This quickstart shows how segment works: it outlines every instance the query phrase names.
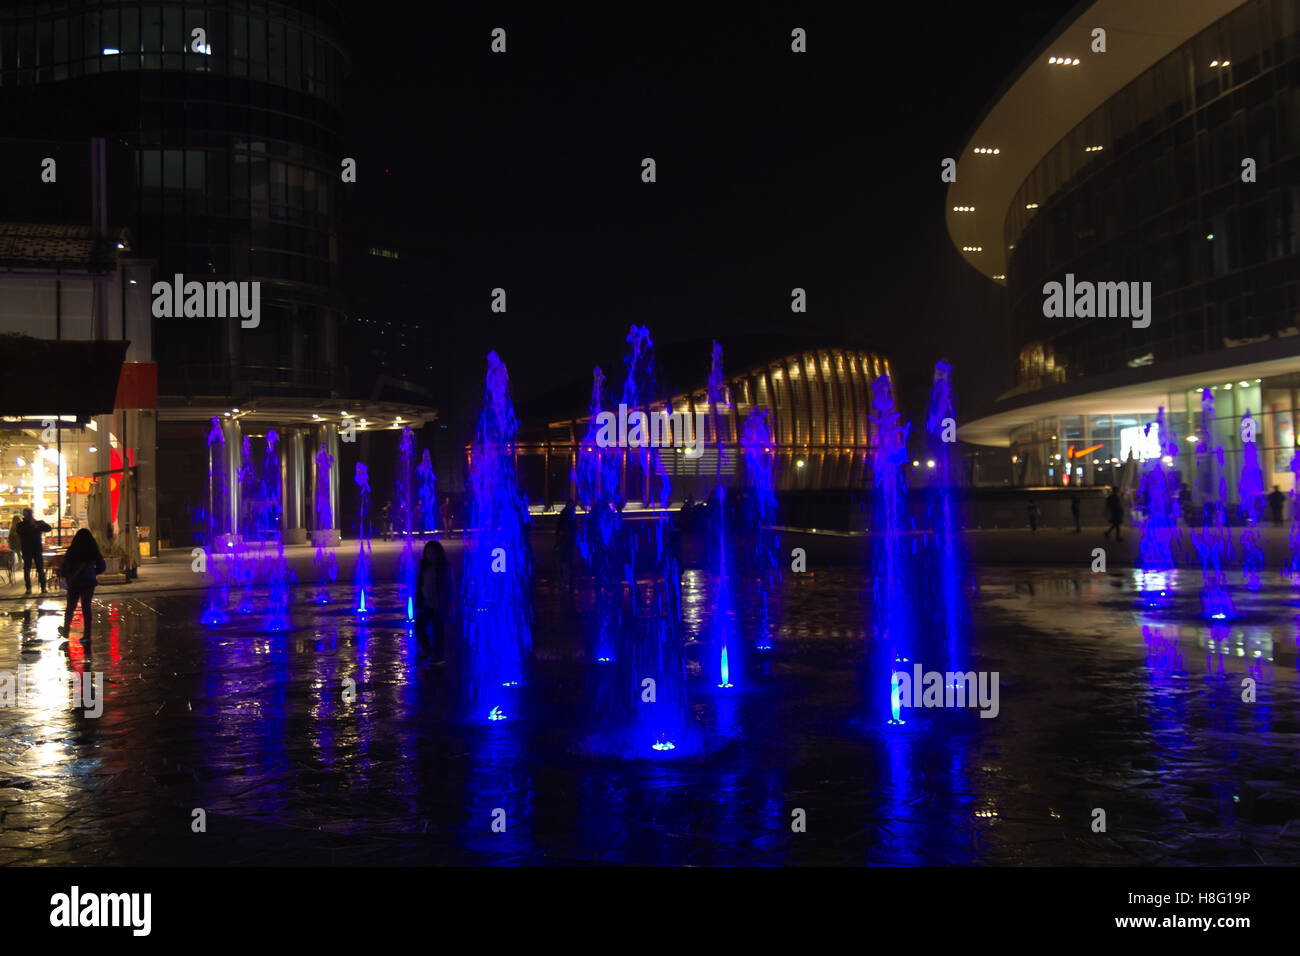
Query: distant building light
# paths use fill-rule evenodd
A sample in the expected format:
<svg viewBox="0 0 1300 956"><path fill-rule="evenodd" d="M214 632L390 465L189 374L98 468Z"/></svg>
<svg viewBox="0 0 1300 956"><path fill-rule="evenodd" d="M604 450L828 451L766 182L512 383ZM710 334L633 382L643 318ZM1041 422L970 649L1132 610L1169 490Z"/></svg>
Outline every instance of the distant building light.
<svg viewBox="0 0 1300 956"><path fill-rule="evenodd" d="M962 249L965 252L982 252L982 246L963 246Z"/></svg>
<svg viewBox="0 0 1300 956"><path fill-rule="evenodd" d="M1006 278L1005 274L995 274L991 277L995 280L1005 280Z"/></svg>
<svg viewBox="0 0 1300 956"><path fill-rule="evenodd" d="M102 55L116 55L120 54L120 50L116 48L103 48Z"/></svg>
<svg viewBox="0 0 1300 956"><path fill-rule="evenodd" d="M395 260L400 258L400 253L396 250L375 247L368 248L368 253L373 256L393 259Z"/></svg>
<svg viewBox="0 0 1300 956"><path fill-rule="evenodd" d="M1025 208L1028 210L1036 209L1039 208L1039 204L1035 202L1033 203L1028 203Z"/></svg>
<svg viewBox="0 0 1300 956"><path fill-rule="evenodd" d="M927 460L926 464L927 468L933 469L935 466L935 460Z"/></svg>
<svg viewBox="0 0 1300 956"><path fill-rule="evenodd" d="M954 212L974 212L976 207L972 206L954 206L952 208Z"/></svg>
<svg viewBox="0 0 1300 956"><path fill-rule="evenodd" d="M978 147L973 150L976 154L987 155L996 155L1000 153L1000 148Z"/></svg>
<svg viewBox="0 0 1300 956"><path fill-rule="evenodd" d="M1105 148L1101 145L1096 145L1092 146L1085 147L1084 152L1096 152L1101 151Z"/></svg>
<svg viewBox="0 0 1300 956"><path fill-rule="evenodd" d="M1077 57L1059 56L1051 56L1048 62L1052 65L1068 65L1072 66L1079 65L1080 61Z"/></svg>

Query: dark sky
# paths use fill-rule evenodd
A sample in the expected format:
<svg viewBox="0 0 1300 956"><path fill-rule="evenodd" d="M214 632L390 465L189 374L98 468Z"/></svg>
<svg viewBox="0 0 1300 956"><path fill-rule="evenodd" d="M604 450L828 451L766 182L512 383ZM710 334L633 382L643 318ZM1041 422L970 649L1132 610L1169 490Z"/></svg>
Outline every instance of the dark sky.
<svg viewBox="0 0 1300 956"><path fill-rule="evenodd" d="M910 415L920 414L933 361L946 356L956 364L959 399L971 411L1011 385L1012 345L1005 331L1000 290L963 263L945 234L940 159L955 154L986 105L1027 54L1073 4L1059 0L1015 3L855 5L810 13L802 3L716 13L649 5L603 5L598 13L472 5L464 12L381 4L351 5L350 144L361 172L349 202L367 234L401 249L407 281L388 296L353 304L403 310L435 329L423 345L446 372L434 385L440 401L479 390L486 349L496 348L510 367L517 400L588 373L592 362L618 348L629 323L648 324L661 351L680 341L752 331L805 333L846 345L872 345L889 353ZM801 317L788 310L791 287L806 288L810 311ZM642 183L639 163L648 155L658 163L658 183ZM507 289L508 313L489 312L489 291ZM490 30L506 28L508 53L490 53ZM790 30L807 29L808 53L790 52Z"/></svg>

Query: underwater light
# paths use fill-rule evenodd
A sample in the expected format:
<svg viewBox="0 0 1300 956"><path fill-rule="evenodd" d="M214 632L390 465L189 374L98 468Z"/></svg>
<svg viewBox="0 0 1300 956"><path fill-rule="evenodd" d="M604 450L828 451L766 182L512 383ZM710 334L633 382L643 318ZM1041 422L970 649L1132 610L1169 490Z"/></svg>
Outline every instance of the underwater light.
<svg viewBox="0 0 1300 956"><path fill-rule="evenodd" d="M653 750L660 751L670 751L675 749L675 744L661 736L659 740L651 746Z"/></svg>
<svg viewBox="0 0 1300 956"><path fill-rule="evenodd" d="M1226 614L1222 612L1218 612L1212 615L1211 614L1212 619L1226 619Z"/></svg>
<svg viewBox="0 0 1300 956"><path fill-rule="evenodd" d="M519 686L519 681L507 681L502 683L502 687L506 688Z"/></svg>
<svg viewBox="0 0 1300 956"><path fill-rule="evenodd" d="M500 706L495 706L489 714L488 719L491 721L498 721L507 719L507 715L502 710Z"/></svg>

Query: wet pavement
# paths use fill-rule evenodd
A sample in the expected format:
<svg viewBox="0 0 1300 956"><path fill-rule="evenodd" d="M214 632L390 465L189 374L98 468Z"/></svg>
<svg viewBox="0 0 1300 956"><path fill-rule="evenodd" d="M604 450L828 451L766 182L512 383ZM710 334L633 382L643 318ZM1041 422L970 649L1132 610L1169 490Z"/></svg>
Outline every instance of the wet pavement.
<svg viewBox="0 0 1300 956"><path fill-rule="evenodd" d="M0 716L0 864L851 864L1300 864L1300 683L1296 661L1299 593L1275 579L1255 594L1238 593L1238 620L1211 627L1197 620L1199 578L1170 576L1144 597L1132 572L1094 575L1084 570L997 568L979 572L968 666L1000 674L1000 713L992 720L973 710L910 710L902 727L877 727L865 718L862 681L868 615L860 570L789 574L779 603L772 651L750 654L744 682L734 695L714 691L688 648L692 718L716 744L703 755L628 760L584 755L578 742L591 732L579 613L544 577L535 586L533 673L522 718L480 727L455 722L454 659L446 669L420 664L392 589L373 595L379 611L359 627L345 587L330 605L297 604L288 632L266 635L264 614L234 614L224 626L200 626L203 592L109 594L96 601L96 639L85 648L77 623L67 653L59 649L60 600L8 601L0 610L0 677L22 673L35 685ZM103 673L103 711L97 718L69 705L72 674ZM706 580L684 576L683 612L693 633L702 629L712 606ZM1257 700L1243 702L1243 677L1255 681ZM1106 832L1094 832L1095 810L1105 810ZM207 832L194 832L195 810L203 810ZM356 700L343 699L348 678L356 683Z"/></svg>

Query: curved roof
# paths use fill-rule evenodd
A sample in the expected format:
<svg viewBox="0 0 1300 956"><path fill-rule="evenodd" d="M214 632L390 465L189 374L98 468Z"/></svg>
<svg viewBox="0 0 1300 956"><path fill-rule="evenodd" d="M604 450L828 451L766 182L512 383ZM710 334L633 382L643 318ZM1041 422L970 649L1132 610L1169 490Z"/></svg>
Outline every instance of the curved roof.
<svg viewBox="0 0 1300 956"><path fill-rule="evenodd" d="M990 279L1005 274L1008 251L1003 241L1003 226L1009 205L1018 189L1042 158L1081 121L1156 62L1246 1L1238 0L1087 0L1072 10L1036 48L984 114L964 144L957 165L957 181L949 186L944 206L950 237L967 262ZM1106 53L1091 53L1093 28L1106 29ZM1079 60L1078 65L1060 66L1048 62L1053 56ZM974 212L956 212L953 207L974 207Z"/></svg>

